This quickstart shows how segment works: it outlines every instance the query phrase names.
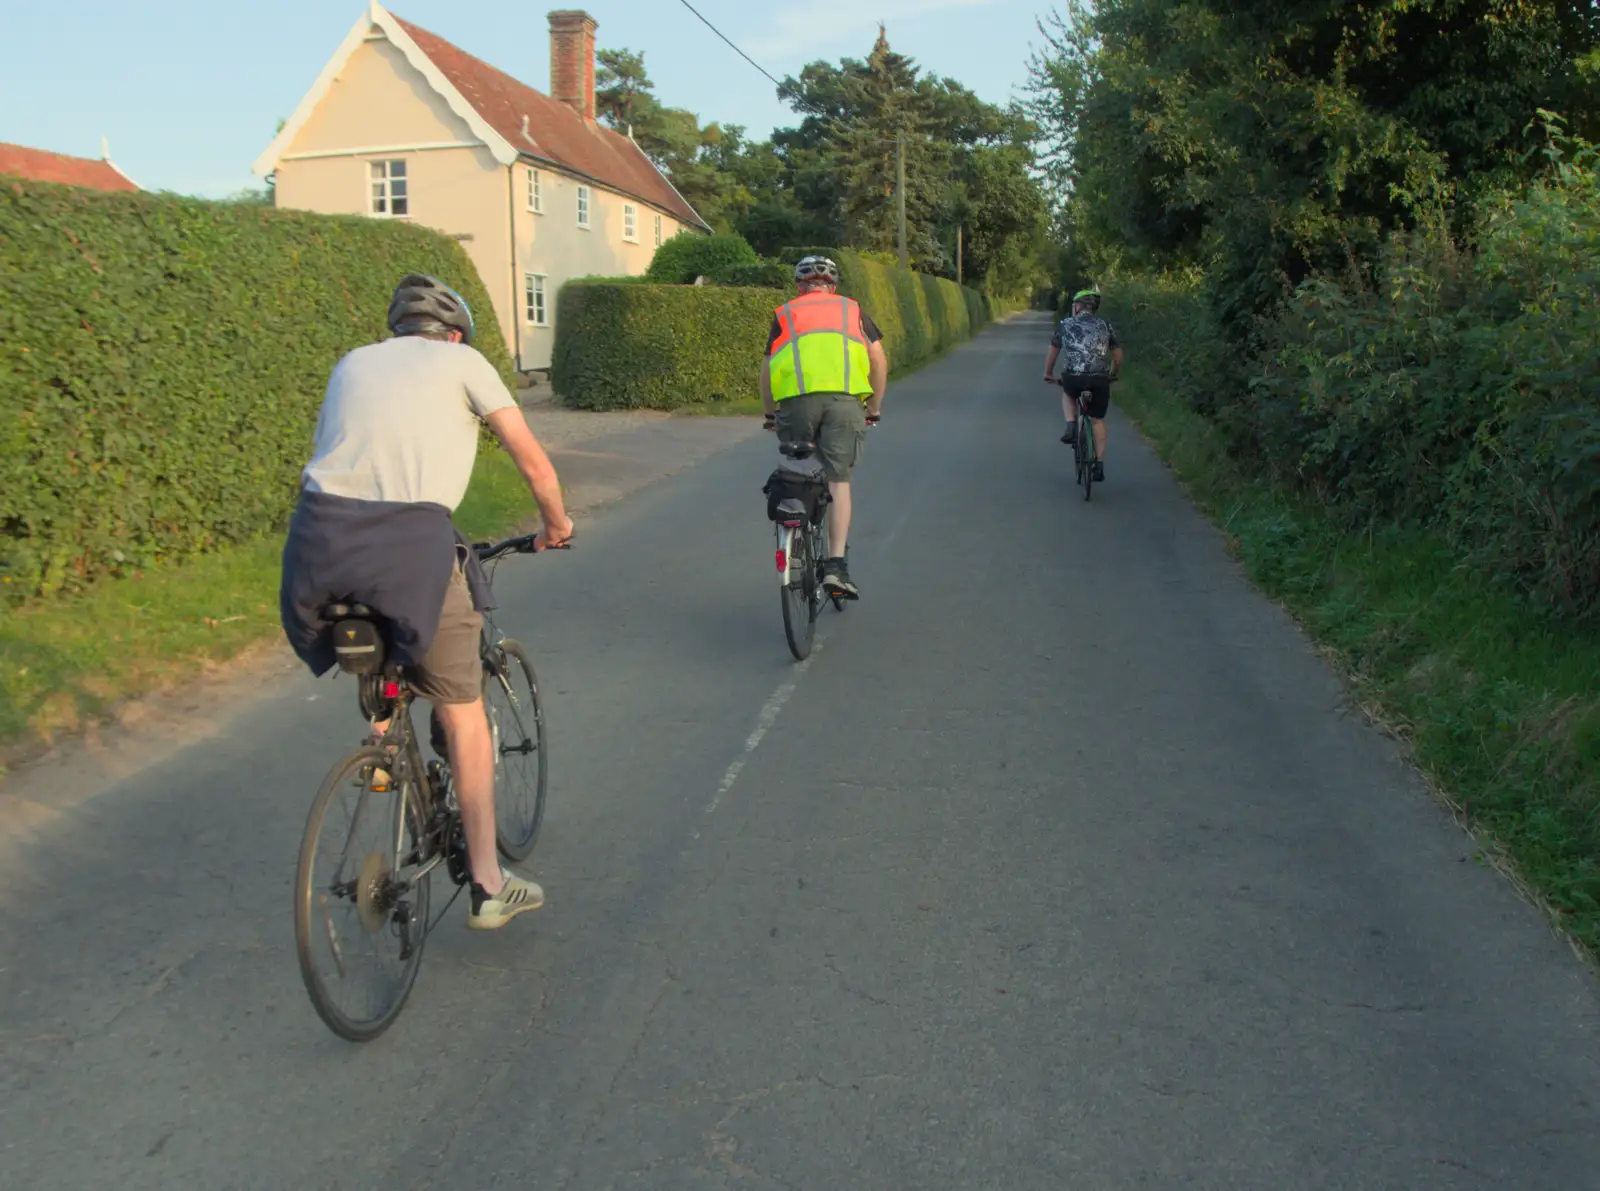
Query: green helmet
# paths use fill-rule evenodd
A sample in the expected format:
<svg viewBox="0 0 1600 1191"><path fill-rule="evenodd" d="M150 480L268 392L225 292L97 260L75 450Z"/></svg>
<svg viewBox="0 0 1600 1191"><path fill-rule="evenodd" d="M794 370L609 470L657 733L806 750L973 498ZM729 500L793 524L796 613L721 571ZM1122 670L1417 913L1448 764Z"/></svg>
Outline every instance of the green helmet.
<svg viewBox="0 0 1600 1191"><path fill-rule="evenodd" d="M1098 310L1101 298L1100 293L1096 287L1090 286L1074 294L1072 301L1072 306L1087 305L1091 311Z"/></svg>

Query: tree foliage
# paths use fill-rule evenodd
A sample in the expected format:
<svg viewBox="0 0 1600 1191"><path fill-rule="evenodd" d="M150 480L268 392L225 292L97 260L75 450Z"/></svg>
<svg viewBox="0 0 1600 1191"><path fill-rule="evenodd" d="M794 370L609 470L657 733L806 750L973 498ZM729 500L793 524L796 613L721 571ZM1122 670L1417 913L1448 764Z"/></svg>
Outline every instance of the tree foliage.
<svg viewBox="0 0 1600 1191"><path fill-rule="evenodd" d="M1057 203L1062 288L1099 278L1134 351L1159 359L1177 390L1220 421L1238 458L1318 498L1347 523L1417 522L1450 538L1461 555L1558 609L1600 612L1600 352L1590 318L1600 266L1595 153L1584 136L1596 129L1600 33L1594 4L1577 0L1113 0L1072 0L1041 24L1026 110L1041 125L1041 160Z"/></svg>
<svg viewBox="0 0 1600 1191"><path fill-rule="evenodd" d="M957 273L957 229L962 233L961 278L990 293L1023 296L1046 274L1048 206L1034 160L1035 125L1018 107L1003 108L982 101L954 80L925 74L912 59L894 52L882 27L866 58L811 63L778 89L799 119L794 127L776 129L768 140L752 141L742 126L700 125L691 112L664 107L656 97L641 55L625 50L601 50L596 104L602 119L631 135L718 232L736 231L765 256L798 243L822 243L892 254L898 246L896 181L898 148L904 145L908 252L914 269L951 278Z"/></svg>

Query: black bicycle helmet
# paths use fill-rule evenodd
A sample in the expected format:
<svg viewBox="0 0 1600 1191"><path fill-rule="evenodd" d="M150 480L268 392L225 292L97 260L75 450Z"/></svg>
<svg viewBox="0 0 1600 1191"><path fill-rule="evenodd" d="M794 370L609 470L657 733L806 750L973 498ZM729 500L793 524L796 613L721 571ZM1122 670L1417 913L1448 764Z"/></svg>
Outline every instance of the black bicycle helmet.
<svg viewBox="0 0 1600 1191"><path fill-rule="evenodd" d="M1085 305L1092 311L1097 311L1100 305L1101 295L1096 287L1091 286L1075 293L1072 299L1072 306Z"/></svg>
<svg viewBox="0 0 1600 1191"><path fill-rule="evenodd" d="M793 276L796 283L816 280L820 280L837 285L841 279L838 265L831 259L820 256L808 256L803 258L796 264Z"/></svg>
<svg viewBox="0 0 1600 1191"><path fill-rule="evenodd" d="M408 274L399 281L388 310L387 322L391 331L397 335L437 332L441 327L462 331L464 343L471 345L474 333L474 320L469 306L464 298L438 278L430 275Z"/></svg>

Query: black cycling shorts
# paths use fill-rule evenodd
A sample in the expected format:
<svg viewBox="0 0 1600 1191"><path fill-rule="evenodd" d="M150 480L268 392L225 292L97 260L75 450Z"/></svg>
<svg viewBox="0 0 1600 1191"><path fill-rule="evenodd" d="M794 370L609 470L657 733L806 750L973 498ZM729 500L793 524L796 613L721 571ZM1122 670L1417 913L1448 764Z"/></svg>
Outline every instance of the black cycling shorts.
<svg viewBox="0 0 1600 1191"><path fill-rule="evenodd" d="M1064 375L1059 379L1063 389L1071 396L1088 389L1091 395L1087 405L1089 416L1095 419L1103 419L1107 416L1110 400L1110 378L1104 375Z"/></svg>

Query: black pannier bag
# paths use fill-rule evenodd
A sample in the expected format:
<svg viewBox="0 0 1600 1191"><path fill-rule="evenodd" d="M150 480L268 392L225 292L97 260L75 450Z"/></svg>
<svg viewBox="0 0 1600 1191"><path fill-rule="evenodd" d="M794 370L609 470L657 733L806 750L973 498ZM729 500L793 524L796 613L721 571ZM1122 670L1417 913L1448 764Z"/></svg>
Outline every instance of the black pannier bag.
<svg viewBox="0 0 1600 1191"><path fill-rule="evenodd" d="M808 521L813 524L820 523L828 498L826 479L821 462L815 456L797 460L785 458L769 477L763 489L767 497L768 520L790 525L802 524Z"/></svg>

